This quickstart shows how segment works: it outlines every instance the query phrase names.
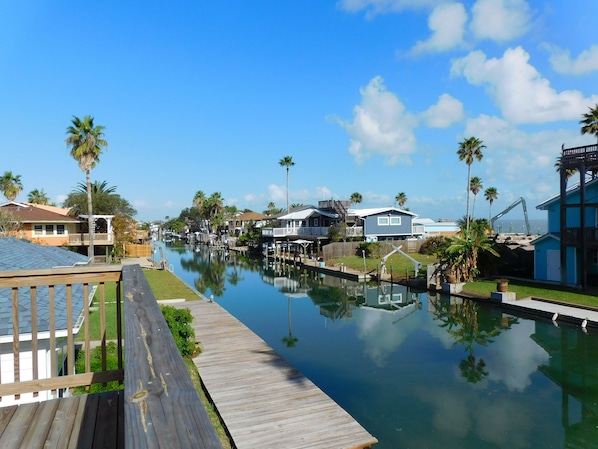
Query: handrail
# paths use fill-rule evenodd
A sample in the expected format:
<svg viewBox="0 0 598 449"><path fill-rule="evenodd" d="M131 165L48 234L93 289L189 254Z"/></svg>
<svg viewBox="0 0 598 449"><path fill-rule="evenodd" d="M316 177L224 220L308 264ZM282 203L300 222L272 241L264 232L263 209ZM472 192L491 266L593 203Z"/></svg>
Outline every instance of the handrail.
<svg viewBox="0 0 598 449"><path fill-rule="evenodd" d="M0 271L0 289L4 289L4 294L10 293L12 305L10 319L2 323L1 342L12 344L12 354L2 354L0 361L2 365L8 364L12 369L2 369L4 379L0 376L0 399L14 395L14 402L21 400L21 395L30 393L34 398L45 399L58 396L58 390L124 379L122 350L121 303L120 285L122 275L120 266L85 266L35 270ZM105 287L107 282L116 282L116 305L118 354L119 364L116 370L106 370L106 292ZM100 342L104 371L100 373L91 372L90 354L91 348L89 325L90 301L95 294L100 314ZM82 348L85 352L85 370L81 373L75 373L75 337L80 331L84 337ZM50 369L42 369L47 357ZM46 373L47 377L43 379L41 373Z"/></svg>
<svg viewBox="0 0 598 449"><path fill-rule="evenodd" d="M125 298L125 345L128 354L134 355L125 358L125 448L222 448L219 440L205 410L159 307L139 265L128 265L123 267Z"/></svg>
<svg viewBox="0 0 598 449"><path fill-rule="evenodd" d="M8 339L14 348L11 361L3 357L1 374L5 377L5 362L14 369L14 382L4 383L0 380L0 401L14 395L17 400L25 393L37 394L115 380L124 381L124 421L125 447L132 449L161 448L169 447L218 449L222 447L154 296L139 265L88 267L0 272L0 289L8 289L12 298L12 333L1 338ZM118 334L119 366L117 370L106 370L106 283L110 281L116 281L116 315ZM99 373L91 372L89 360L89 299L94 291L99 304L104 364L104 370ZM57 357L50 355L53 377L43 380L37 376L39 365L46 361L36 355L43 345L51 355L59 352L65 341L67 375L58 375ZM85 337L86 368L84 373L74 373L75 337L79 329L79 325ZM32 330L25 335L19 333L19 325L25 318L22 306L31 306ZM32 352L33 368L30 378L25 377L20 361L23 350ZM39 306L43 303L49 314L47 329L39 326ZM79 323L75 316L78 306L82 308L83 325ZM121 325L121 305L124 301L124 326ZM123 358L123 327L127 356ZM66 304L66 314L54 310ZM64 328L59 323L64 315L68 316Z"/></svg>

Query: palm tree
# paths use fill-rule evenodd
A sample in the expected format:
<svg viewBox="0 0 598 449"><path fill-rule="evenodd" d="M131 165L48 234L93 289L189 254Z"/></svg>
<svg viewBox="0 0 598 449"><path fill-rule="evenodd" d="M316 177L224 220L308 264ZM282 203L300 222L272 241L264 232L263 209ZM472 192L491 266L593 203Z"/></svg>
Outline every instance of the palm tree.
<svg viewBox="0 0 598 449"><path fill-rule="evenodd" d="M357 204L362 202L362 196L360 193L356 192L355 192L351 195L350 200L350 201L353 205L353 203Z"/></svg>
<svg viewBox="0 0 598 449"><path fill-rule="evenodd" d="M43 189L39 190L40 189L35 189L28 193L28 202L33 204L48 205L49 203L49 199L47 195Z"/></svg>
<svg viewBox="0 0 598 449"><path fill-rule="evenodd" d="M492 228L492 207L493 201L495 201L498 197L498 193L496 188L494 187L489 187L484 191L484 195L486 200L489 201L489 223Z"/></svg>
<svg viewBox="0 0 598 449"><path fill-rule="evenodd" d="M193 205L201 211L205 202L206 202L206 198L205 194L202 190L198 190L195 194L193 200Z"/></svg>
<svg viewBox="0 0 598 449"><path fill-rule="evenodd" d="M94 258L94 246L93 239L94 225L92 201L91 170L99 162L99 158L102 153L102 147L107 147L108 143L104 138L104 126L94 124L94 118L88 115L81 119L73 115L70 127L67 127L67 135L66 144L71 147L70 152L71 156L78 162L79 166L86 176L88 212L89 247L88 256L93 264Z"/></svg>
<svg viewBox="0 0 598 449"><path fill-rule="evenodd" d="M20 175L13 175L12 171L7 171L0 179L0 189L8 200L12 201L19 195L23 188Z"/></svg>
<svg viewBox="0 0 598 449"><path fill-rule="evenodd" d="M468 167L467 182L467 186L466 193L467 191L466 225L466 229L469 229L470 216L469 213L469 202L470 182L471 176L470 172L471 166L474 160L481 161L483 157L482 149L486 147L481 140L472 136L460 142L458 151L457 152L460 161L465 161Z"/></svg>
<svg viewBox="0 0 598 449"><path fill-rule="evenodd" d="M403 207L407 200L406 194L404 192L400 192L395 196L395 200L401 209Z"/></svg>
<svg viewBox="0 0 598 449"><path fill-rule="evenodd" d="M482 181L479 177L475 176L470 179L470 191L474 194L474 198L472 208L472 217L474 217L475 203L477 196L477 195L482 189L483 188Z"/></svg>
<svg viewBox="0 0 598 449"><path fill-rule="evenodd" d="M289 211L289 171L290 167L295 165L295 164L292 160L292 156L285 156L284 158L279 161L279 165L283 167L286 167L286 196L287 214Z"/></svg>
<svg viewBox="0 0 598 449"><path fill-rule="evenodd" d="M591 134L595 136L598 141L598 103L592 108L590 107L588 113L584 114L582 120L579 122L582 126L580 130L582 135L587 134Z"/></svg>
<svg viewBox="0 0 598 449"><path fill-rule="evenodd" d="M562 156L558 156L556 159L554 166L556 170L556 171L560 173L562 166ZM577 169L575 168L567 168L566 171L566 178L567 182L576 172L577 174Z"/></svg>

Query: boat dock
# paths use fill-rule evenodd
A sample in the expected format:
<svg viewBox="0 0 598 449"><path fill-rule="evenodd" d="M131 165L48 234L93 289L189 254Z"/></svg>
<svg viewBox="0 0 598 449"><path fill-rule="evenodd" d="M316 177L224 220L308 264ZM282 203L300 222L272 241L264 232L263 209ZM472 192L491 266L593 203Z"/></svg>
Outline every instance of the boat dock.
<svg viewBox="0 0 598 449"><path fill-rule="evenodd" d="M274 448L362 449L369 448L378 441L350 415L328 396L271 348L259 337L215 302L200 300L175 304L176 308L189 308L194 318L193 325L197 340L201 343L202 353L194 359L204 385L216 407L237 449Z"/></svg>
<svg viewBox="0 0 598 449"><path fill-rule="evenodd" d="M541 298L528 297L522 299L502 301L501 306L502 308L535 317L539 316L546 319L551 319L556 326L560 322L579 326L583 329L591 328L598 329L598 309L587 307L577 306L547 299Z"/></svg>

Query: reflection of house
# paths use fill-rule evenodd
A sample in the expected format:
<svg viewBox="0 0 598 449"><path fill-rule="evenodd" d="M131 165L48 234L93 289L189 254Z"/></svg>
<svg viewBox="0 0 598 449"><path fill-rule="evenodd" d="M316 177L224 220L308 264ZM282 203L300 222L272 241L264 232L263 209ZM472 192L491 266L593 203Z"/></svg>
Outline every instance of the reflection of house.
<svg viewBox="0 0 598 449"><path fill-rule="evenodd" d="M537 209L548 211L548 232L531 243L535 246L534 262L536 279L566 283L567 285L598 286L598 178L587 182L575 185L562 194L554 197L537 206ZM564 219L561 223L561 215Z"/></svg>
<svg viewBox="0 0 598 449"><path fill-rule="evenodd" d="M395 311L411 304L419 303L419 297L417 293L411 292L407 286L396 284L380 284L375 286L368 286L364 288L364 304L359 307L366 307L380 310Z"/></svg>
<svg viewBox="0 0 598 449"><path fill-rule="evenodd" d="M53 308L50 307L49 287L37 287L36 292L36 299L35 303L37 320L34 327L31 322L32 306L28 287L19 289L19 331L18 342L20 349L19 375L20 381L33 380L33 371L31 351L37 346L38 360L43 361L37 368L37 379L45 379L59 373L51 373L51 357L58 357L58 372L62 370L65 355L60 344L56 345L56 353L52 353L49 335L52 326L55 326L56 334L65 341L69 326L75 335L81 325L81 314L84 304L83 285L74 284L71 291L71 299L73 303L73 311L72 322L68 323L67 310L67 289L65 285L56 285L53 289ZM0 238L0 270L4 271L42 269L80 265L85 265L89 262L86 256L61 248L37 245L17 238ZM12 290L0 288L0 383L10 383L14 382L13 339ZM35 397L31 394L23 394L17 402L37 402L57 396L45 391ZM2 406L8 405L14 401L12 397L2 398ZM31 332L36 329L35 340Z"/></svg>
<svg viewBox="0 0 598 449"><path fill-rule="evenodd" d="M598 347L593 339L576 329L564 327L558 327L537 322L535 332L531 338L549 354L548 363L539 367L539 371L561 388L562 412L561 419L565 434L565 441L562 447L571 448L598 448L598 441L595 437L598 412Z"/></svg>

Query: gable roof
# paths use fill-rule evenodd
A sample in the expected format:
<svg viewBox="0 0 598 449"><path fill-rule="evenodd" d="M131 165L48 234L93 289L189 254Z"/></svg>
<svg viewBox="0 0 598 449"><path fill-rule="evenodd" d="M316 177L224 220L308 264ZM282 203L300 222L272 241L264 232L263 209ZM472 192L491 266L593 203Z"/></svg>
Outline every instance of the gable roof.
<svg viewBox="0 0 598 449"><path fill-rule="evenodd" d="M410 215L416 218L418 215L412 212L398 208L394 207L383 207L381 208L355 209L349 211L350 214L359 217L366 217L383 213L386 213L392 211L407 215Z"/></svg>
<svg viewBox="0 0 598 449"><path fill-rule="evenodd" d="M55 268L87 264L89 260L87 256L81 255L60 247L41 246L13 237L0 238L0 271ZM10 289L2 288L0 292L0 337L12 336L12 295ZM28 288L19 288L19 334L27 334L31 332L31 302ZM37 287L38 332L44 332L49 330L50 318L48 287ZM55 285L55 305L54 310L57 331L67 329L66 298L66 285ZM72 289L73 311L73 321L70 326L75 326L77 320L83 309L83 285L74 283Z"/></svg>
<svg viewBox="0 0 598 449"><path fill-rule="evenodd" d="M241 214L234 218L235 220L244 221L257 221L267 219L268 217L267 215L251 211L249 211Z"/></svg>
<svg viewBox="0 0 598 449"><path fill-rule="evenodd" d="M314 206L302 206L302 207L291 210L291 212L276 216L278 220L303 220L309 217L314 214L316 214L327 217L332 218L338 218L338 214L319 209Z"/></svg>
<svg viewBox="0 0 598 449"><path fill-rule="evenodd" d="M2 210L11 214L18 220L23 223L77 223L81 222L78 218L69 216L57 211L64 211L64 209L56 208L52 208L55 210L47 209L50 207L26 203L9 202L0 206Z"/></svg>

